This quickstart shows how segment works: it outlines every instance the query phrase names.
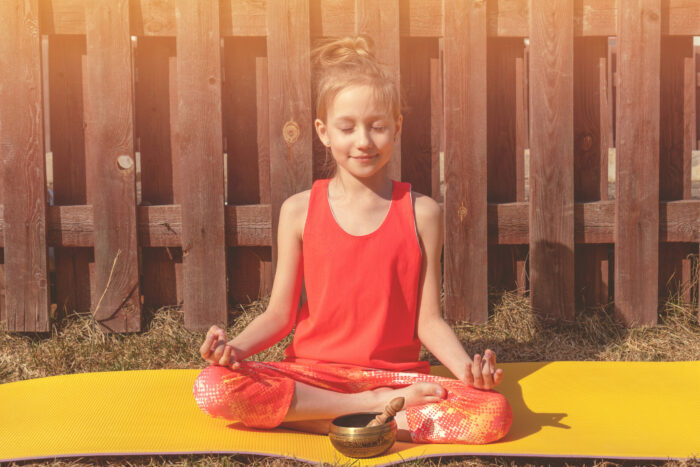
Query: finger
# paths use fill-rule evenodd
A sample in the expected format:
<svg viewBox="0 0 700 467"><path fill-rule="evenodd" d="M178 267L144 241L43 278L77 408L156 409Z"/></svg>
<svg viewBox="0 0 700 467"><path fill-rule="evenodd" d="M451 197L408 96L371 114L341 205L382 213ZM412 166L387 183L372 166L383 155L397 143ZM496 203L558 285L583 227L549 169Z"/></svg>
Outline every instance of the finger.
<svg viewBox="0 0 700 467"><path fill-rule="evenodd" d="M215 336L213 333L209 333L206 337L205 341L204 342L200 348L200 353L203 358L207 357L211 351L211 347L214 340Z"/></svg>
<svg viewBox="0 0 700 467"><path fill-rule="evenodd" d="M495 369L496 367L496 356L495 352L494 352L489 349L486 350L491 353L491 365L492 369Z"/></svg>
<svg viewBox="0 0 700 467"><path fill-rule="evenodd" d="M503 375L504 373L502 369L497 369L495 373L494 374L494 386L496 386L501 383L501 382L503 379Z"/></svg>
<svg viewBox="0 0 700 467"><path fill-rule="evenodd" d="M475 387L479 387L479 388L483 387L484 382L481 367L482 363L482 359L479 354L475 354L474 358L472 374L473 374Z"/></svg>
<svg viewBox="0 0 700 467"><path fill-rule="evenodd" d="M232 347L225 345L222 357L219 360L219 364L225 366L229 365L230 361L231 361Z"/></svg>
<svg viewBox="0 0 700 467"><path fill-rule="evenodd" d="M472 366L473 366L472 362L468 362L466 366L466 374L465 372L466 381L465 381L468 385L472 385L474 384L474 380L472 372Z"/></svg>
<svg viewBox="0 0 700 467"><path fill-rule="evenodd" d="M215 345L216 346L213 352L212 358L217 362L220 360L223 355L224 351L225 343L223 340L219 340Z"/></svg>
<svg viewBox="0 0 700 467"><path fill-rule="evenodd" d="M494 384L492 372L493 370L491 366L490 357L487 350L484 357L482 368L482 374L484 381L484 388L487 389L493 388Z"/></svg>
<svg viewBox="0 0 700 467"><path fill-rule="evenodd" d="M231 369L239 369L241 365L240 366L240 362L236 361L230 365Z"/></svg>

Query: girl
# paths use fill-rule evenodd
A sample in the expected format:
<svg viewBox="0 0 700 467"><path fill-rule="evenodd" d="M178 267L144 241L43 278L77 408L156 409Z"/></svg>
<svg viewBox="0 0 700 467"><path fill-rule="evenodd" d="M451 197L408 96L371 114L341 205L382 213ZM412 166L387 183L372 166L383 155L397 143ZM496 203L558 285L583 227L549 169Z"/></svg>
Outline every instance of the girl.
<svg viewBox="0 0 700 467"><path fill-rule="evenodd" d="M504 372L496 367L496 355L489 350L471 360L441 314L440 299L441 272L440 261L443 233L440 207L432 198L411 191L410 184L389 179L387 167L402 127L399 92L392 77L374 58L371 38L362 36L324 41L313 53L317 101L316 133L332 156L336 168L331 178L314 181L311 189L291 196L281 206L278 234L278 263L269 305L245 330L227 343L224 330L212 325L199 352L211 365L201 372L193 387L196 400L203 412L258 428L285 427L327 435L330 419L351 412L380 411L394 397L405 396L405 409L396 416L401 441L483 444L499 439L507 433L513 416L503 395L490 390L501 382ZM295 327L294 338L282 362L248 362L243 360L283 339ZM428 362L418 361L421 342L459 379L431 376ZM303 279L308 299L297 312Z"/></svg>

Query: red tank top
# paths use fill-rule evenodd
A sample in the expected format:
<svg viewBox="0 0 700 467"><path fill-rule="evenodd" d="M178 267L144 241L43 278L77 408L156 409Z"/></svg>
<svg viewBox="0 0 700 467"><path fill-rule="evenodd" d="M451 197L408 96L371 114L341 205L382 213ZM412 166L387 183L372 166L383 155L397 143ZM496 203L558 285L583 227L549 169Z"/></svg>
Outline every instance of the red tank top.
<svg viewBox="0 0 700 467"><path fill-rule="evenodd" d="M379 228L367 235L355 236L344 231L336 221L328 201L328 185L331 179L321 179L314 182L311 190L308 211L303 233L303 267L307 301L298 312L293 342L285 351L286 361L305 363L332 363L400 371L430 372L429 362L419 361L420 343L417 336L418 298L422 254L417 235L409 183L393 181L392 199L388 213Z"/></svg>

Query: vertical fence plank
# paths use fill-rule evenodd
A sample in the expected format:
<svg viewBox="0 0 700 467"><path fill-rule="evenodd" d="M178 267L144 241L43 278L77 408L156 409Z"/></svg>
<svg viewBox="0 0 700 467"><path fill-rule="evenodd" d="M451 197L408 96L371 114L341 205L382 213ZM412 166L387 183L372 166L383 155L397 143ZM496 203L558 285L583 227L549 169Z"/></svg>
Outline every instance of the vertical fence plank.
<svg viewBox="0 0 700 467"><path fill-rule="evenodd" d="M0 158L3 172L2 197L4 208L4 240L5 306L8 331L44 332L49 330L49 310L46 230L46 192L42 100L41 40L39 28L38 0L24 1L5 1L0 4L0 123Z"/></svg>
<svg viewBox="0 0 700 467"><path fill-rule="evenodd" d="M657 323L658 288L659 220L659 112L660 80L660 0L631 0L618 4L618 74L619 80L617 113L616 178L615 295L615 311L617 316L629 325L649 325Z"/></svg>
<svg viewBox="0 0 700 467"><path fill-rule="evenodd" d="M135 197L135 162L133 148L133 97L131 47L128 0L107 0L86 3L87 99L85 103L87 171L92 183L92 199L94 224L95 286L97 302L93 310L96 320L105 330L118 332L141 331L141 323Z"/></svg>
<svg viewBox="0 0 700 467"><path fill-rule="evenodd" d="M272 222L272 246L273 270L276 270L279 211L284 200L293 194L310 188L312 184L312 123L311 119L310 34L309 0L286 0L267 3L268 37L267 35L270 150L270 174Z"/></svg>
<svg viewBox="0 0 700 467"><path fill-rule="evenodd" d="M517 88L523 84L518 80L517 67L518 59L522 60L524 53L524 46L522 38L488 38L487 73L487 136L488 140L487 149L488 158L487 167L487 199L489 203L516 202L518 197L518 181L522 181L525 175L521 172L523 155L522 140L518 140L518 119L524 117L519 111L518 97L522 98L521 90ZM499 290L510 290L519 289L518 277L518 267L522 246L508 246L490 245L488 253L488 277L489 285Z"/></svg>
<svg viewBox="0 0 700 467"><path fill-rule="evenodd" d="M605 79L608 37L580 37L574 39L574 198L576 202L598 201L607 199L608 139L607 93L605 83L601 78ZM587 306L600 306L608 303L608 245L576 245L575 250L575 292L577 301Z"/></svg>
<svg viewBox="0 0 700 467"><path fill-rule="evenodd" d="M183 293L186 328L193 330L206 329L212 325L227 326L226 269L223 179L223 158L221 92L221 71L219 2L192 2L188 0L177 0L175 4L177 23L176 37L178 98L175 153L177 161L176 173L180 180L180 204L182 209Z"/></svg>
<svg viewBox="0 0 700 467"><path fill-rule="evenodd" d="M445 134L445 250L444 255L445 307L447 318L451 320L467 320L473 322L486 322L488 315L487 262L487 195L485 186L487 149L486 118L487 105L486 66L486 3L461 0L444 0L444 86Z"/></svg>
<svg viewBox="0 0 700 467"><path fill-rule="evenodd" d="M374 40L376 51L376 56L379 62L384 63L394 75L397 88L401 90L400 69L400 41L399 18L399 0L383 0L379 3L375 0L356 0L356 34L368 34ZM401 153L402 137L394 146L393 153L388 166L388 171L390 178L400 181L407 174L403 168Z"/></svg>
<svg viewBox="0 0 700 467"><path fill-rule="evenodd" d="M531 85L530 174L530 290L532 306L537 312L561 319L574 319L574 290L573 141L573 0L553 2L545 0L530 0L530 81Z"/></svg>
<svg viewBox="0 0 700 467"><path fill-rule="evenodd" d="M168 205L178 203L174 195L174 171L172 153L172 137L171 116L176 99L175 77L171 67L176 55L174 37L148 37L139 37L135 55L135 92L136 96L135 119L135 133L140 157L141 179L141 205ZM182 265L181 249L168 247L142 247L142 291L144 298L144 304L155 307L179 304L177 285L178 270Z"/></svg>

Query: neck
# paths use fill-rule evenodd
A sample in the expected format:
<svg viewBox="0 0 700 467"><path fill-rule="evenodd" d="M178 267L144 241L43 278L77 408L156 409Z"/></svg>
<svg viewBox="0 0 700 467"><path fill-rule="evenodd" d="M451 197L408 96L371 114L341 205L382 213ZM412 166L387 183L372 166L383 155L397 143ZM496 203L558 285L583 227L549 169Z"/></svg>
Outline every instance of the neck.
<svg viewBox="0 0 700 467"><path fill-rule="evenodd" d="M391 199L393 187L393 182L388 176L386 170L381 170L371 177L362 178L354 176L340 169L335 176L331 179L330 184L337 195L343 198L359 199L380 197L386 199Z"/></svg>

